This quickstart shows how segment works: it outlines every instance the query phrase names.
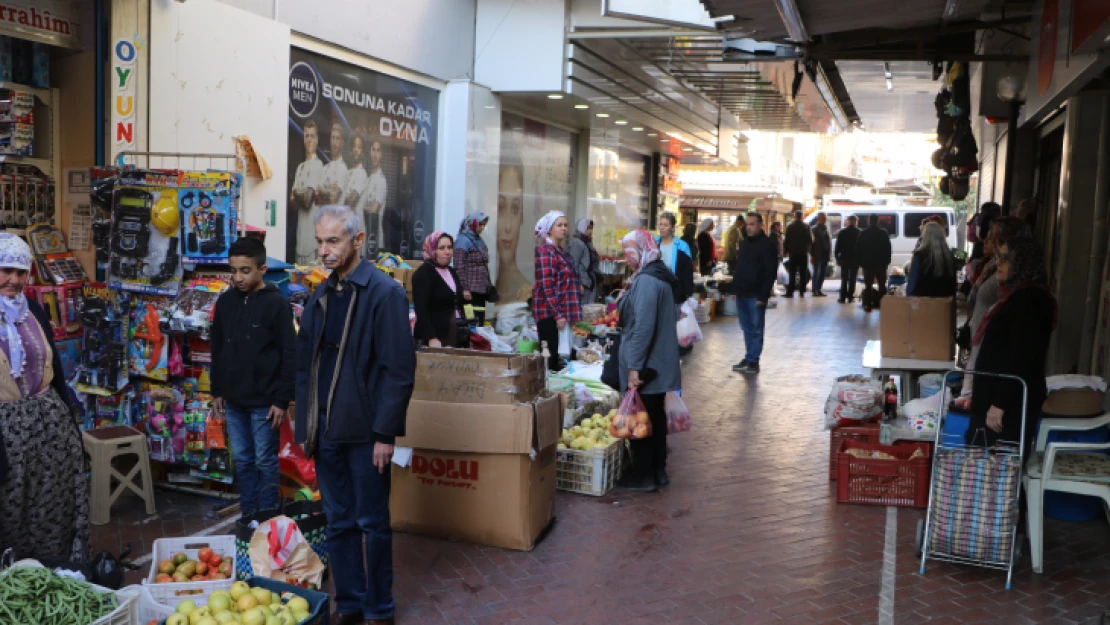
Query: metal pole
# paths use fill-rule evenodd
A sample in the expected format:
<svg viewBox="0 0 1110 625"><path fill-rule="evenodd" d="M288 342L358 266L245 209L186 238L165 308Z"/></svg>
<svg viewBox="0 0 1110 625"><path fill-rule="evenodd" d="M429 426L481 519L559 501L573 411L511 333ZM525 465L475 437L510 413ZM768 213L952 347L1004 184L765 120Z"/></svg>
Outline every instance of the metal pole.
<svg viewBox="0 0 1110 625"><path fill-rule="evenodd" d="M1007 129L1007 147L1004 172L1004 179L1002 209L1004 215L1010 215L1014 207L1011 205L1013 182L1013 169L1015 154L1017 147L1016 135L1018 128L1018 117L1022 103L1015 99L1010 102L1010 111Z"/></svg>

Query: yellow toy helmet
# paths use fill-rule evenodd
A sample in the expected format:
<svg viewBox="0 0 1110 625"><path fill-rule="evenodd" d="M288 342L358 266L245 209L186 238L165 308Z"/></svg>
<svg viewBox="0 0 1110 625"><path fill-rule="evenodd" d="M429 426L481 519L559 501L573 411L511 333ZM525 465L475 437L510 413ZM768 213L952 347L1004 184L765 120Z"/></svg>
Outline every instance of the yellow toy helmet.
<svg viewBox="0 0 1110 625"><path fill-rule="evenodd" d="M151 222L164 236L169 237L173 235L178 231L179 227L180 214L176 197L163 194L154 204L151 210Z"/></svg>

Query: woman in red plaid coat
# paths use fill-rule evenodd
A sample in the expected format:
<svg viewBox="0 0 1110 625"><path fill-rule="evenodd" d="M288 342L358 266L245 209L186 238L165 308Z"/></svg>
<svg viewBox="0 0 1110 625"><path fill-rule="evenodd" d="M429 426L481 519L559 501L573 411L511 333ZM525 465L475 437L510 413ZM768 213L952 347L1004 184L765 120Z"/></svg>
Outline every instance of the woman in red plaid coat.
<svg viewBox="0 0 1110 625"><path fill-rule="evenodd" d="M579 296L579 283L572 259L565 249L569 232L568 221L563 213L552 210L538 221L535 230L537 244L535 250L535 281L533 287L532 308L540 340L547 343L550 356L548 366L550 371L562 370L564 364L558 352L560 331L581 319Z"/></svg>

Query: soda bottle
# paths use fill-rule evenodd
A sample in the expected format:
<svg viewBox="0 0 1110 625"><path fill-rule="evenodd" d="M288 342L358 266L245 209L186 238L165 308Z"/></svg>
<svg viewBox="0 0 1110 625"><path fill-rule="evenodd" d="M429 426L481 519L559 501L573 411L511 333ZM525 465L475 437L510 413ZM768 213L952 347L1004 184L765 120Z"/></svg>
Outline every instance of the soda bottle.
<svg viewBox="0 0 1110 625"><path fill-rule="evenodd" d="M898 390L892 378L888 378L884 386L884 421L892 421L898 417Z"/></svg>

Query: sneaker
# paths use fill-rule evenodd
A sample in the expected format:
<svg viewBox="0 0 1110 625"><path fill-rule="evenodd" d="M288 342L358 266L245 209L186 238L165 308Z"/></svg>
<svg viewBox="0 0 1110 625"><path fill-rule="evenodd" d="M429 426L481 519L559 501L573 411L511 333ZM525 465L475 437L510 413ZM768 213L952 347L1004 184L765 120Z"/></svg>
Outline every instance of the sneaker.
<svg viewBox="0 0 1110 625"><path fill-rule="evenodd" d="M654 476L650 477L641 477L632 475L628 475L618 480L616 486L622 489L643 492L656 492L658 488L655 482Z"/></svg>
<svg viewBox="0 0 1110 625"><path fill-rule="evenodd" d="M655 473L654 480L657 486L666 486L670 483L668 475L665 470L665 469L656 469Z"/></svg>
<svg viewBox="0 0 1110 625"><path fill-rule="evenodd" d="M738 372L744 374L757 374L761 371L759 365L755 363L747 362L743 368L737 369Z"/></svg>
<svg viewBox="0 0 1110 625"><path fill-rule="evenodd" d="M750 363L745 359L732 366L732 370L735 372L739 372L743 370L748 367Z"/></svg>

